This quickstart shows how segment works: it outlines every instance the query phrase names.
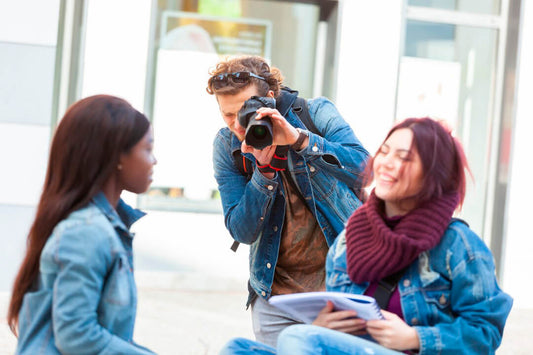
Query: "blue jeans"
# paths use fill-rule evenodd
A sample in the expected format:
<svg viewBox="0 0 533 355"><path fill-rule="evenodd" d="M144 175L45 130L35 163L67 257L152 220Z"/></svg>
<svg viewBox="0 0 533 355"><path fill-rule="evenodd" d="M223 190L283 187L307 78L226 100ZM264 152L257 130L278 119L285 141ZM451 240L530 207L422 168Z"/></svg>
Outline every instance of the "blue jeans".
<svg viewBox="0 0 533 355"><path fill-rule="evenodd" d="M247 354L270 355L274 354L283 355L313 355L317 354L326 355L367 355L371 354L376 355L402 355L403 353L388 349L372 341L359 337L317 326L300 324L289 327L282 331L278 339L277 350L269 346L251 340L240 338L234 339L227 343L220 353L220 355L236 355Z"/></svg>
<svg viewBox="0 0 533 355"><path fill-rule="evenodd" d="M229 341L221 350L218 355L246 355L250 354L265 355L276 355L276 349L270 346L263 344L259 342L243 338L234 338Z"/></svg>
<svg viewBox="0 0 533 355"><path fill-rule="evenodd" d="M373 354L378 355L398 355L402 353L386 348L372 341L356 336L318 326L301 324L289 327L281 333L278 339L278 355L308 355L321 354L342 355L340 354L353 355Z"/></svg>

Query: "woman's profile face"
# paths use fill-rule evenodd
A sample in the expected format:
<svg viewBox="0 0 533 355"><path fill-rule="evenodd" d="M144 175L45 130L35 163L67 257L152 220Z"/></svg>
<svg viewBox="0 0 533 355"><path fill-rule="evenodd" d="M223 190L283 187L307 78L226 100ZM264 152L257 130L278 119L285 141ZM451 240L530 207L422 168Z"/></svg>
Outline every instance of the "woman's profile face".
<svg viewBox="0 0 533 355"><path fill-rule="evenodd" d="M152 182L153 167L157 162L153 154L153 130L150 128L140 141L135 145L131 149L128 153L121 154L120 160L121 170L120 168L118 179L122 189L135 193L142 193L146 191Z"/></svg>
<svg viewBox="0 0 533 355"><path fill-rule="evenodd" d="M422 186L423 176L423 166L419 155L415 148L412 146L413 134L411 130L407 128L402 128L393 132L389 137L382 145L374 158L373 169L375 184L375 192L376 196L385 202L385 211L388 217L399 215L403 215L416 207L416 201L412 197L419 192Z"/></svg>

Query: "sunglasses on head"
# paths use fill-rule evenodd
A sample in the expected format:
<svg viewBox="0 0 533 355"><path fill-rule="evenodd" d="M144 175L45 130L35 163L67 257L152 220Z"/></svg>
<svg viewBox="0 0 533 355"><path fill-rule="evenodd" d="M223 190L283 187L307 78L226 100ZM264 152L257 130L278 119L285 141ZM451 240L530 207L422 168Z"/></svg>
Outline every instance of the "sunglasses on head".
<svg viewBox="0 0 533 355"><path fill-rule="evenodd" d="M251 79L253 77L261 80L266 81L266 79L251 72L242 71L240 72L226 73L215 75L211 78L213 85L214 89L219 89L230 84L230 82L237 84L243 84L248 83Z"/></svg>

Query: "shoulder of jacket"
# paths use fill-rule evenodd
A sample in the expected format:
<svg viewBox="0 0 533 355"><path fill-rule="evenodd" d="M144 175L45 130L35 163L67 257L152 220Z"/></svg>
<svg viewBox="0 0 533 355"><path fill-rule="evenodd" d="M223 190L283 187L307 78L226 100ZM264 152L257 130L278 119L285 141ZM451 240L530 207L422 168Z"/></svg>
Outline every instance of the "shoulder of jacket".
<svg viewBox="0 0 533 355"><path fill-rule="evenodd" d="M466 224L459 221L453 221L448 226L437 248L443 249L443 252L450 253L459 254L462 252L466 254L468 259L473 259L479 253L483 254L490 253L489 249L481 238Z"/></svg>
<svg viewBox="0 0 533 355"><path fill-rule="evenodd" d="M227 145L230 146L231 144L231 140L233 135L231 131L230 131L228 127L224 127L220 129L219 130L215 136L213 143L214 145L221 144Z"/></svg>
<svg viewBox="0 0 533 355"><path fill-rule="evenodd" d="M66 218L60 222L58 224L54 229L52 235L63 235L67 233L71 234L76 233L91 233L92 239L96 239L112 237L117 233L111 223L101 210L91 202L88 206L73 212Z"/></svg>
<svg viewBox="0 0 533 355"><path fill-rule="evenodd" d="M309 99L307 99L308 107L309 111L311 115L315 115L320 109L327 107L335 108L336 107L334 103L326 97L320 96L315 98Z"/></svg>
<svg viewBox="0 0 533 355"><path fill-rule="evenodd" d="M228 139L228 141L232 134L228 127L223 127L219 129L215 137L215 140L222 139Z"/></svg>

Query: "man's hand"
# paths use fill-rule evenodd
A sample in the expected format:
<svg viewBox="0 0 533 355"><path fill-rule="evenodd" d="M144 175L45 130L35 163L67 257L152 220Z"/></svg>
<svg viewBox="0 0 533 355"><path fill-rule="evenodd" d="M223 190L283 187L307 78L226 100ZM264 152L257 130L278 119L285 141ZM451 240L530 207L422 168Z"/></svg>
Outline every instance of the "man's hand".
<svg viewBox="0 0 533 355"><path fill-rule="evenodd" d="M394 313L382 310L385 320L372 320L367 322L367 331L379 344L390 349L401 350L417 350L420 346L418 335L415 329L406 323Z"/></svg>
<svg viewBox="0 0 533 355"><path fill-rule="evenodd" d="M312 324L343 332L354 335L362 335L366 334L366 321L363 319L357 318L357 312L352 310L338 311L334 311L334 306L332 302L328 301L326 306L320 311L317 317Z"/></svg>
<svg viewBox="0 0 533 355"><path fill-rule="evenodd" d="M275 109L264 107L262 107L257 110L257 116L254 118L258 120L266 116L270 116L272 120L273 130L273 145L291 145L295 143L299 135L298 131L281 115L277 109Z"/></svg>
<svg viewBox="0 0 533 355"><path fill-rule="evenodd" d="M275 145L268 146L261 150L256 149L249 145L247 145L244 140L241 145L241 153L252 153L256 159L257 164L262 166L270 164L273 157L276 149ZM276 175L273 171L269 173L262 173L266 178L271 179Z"/></svg>

